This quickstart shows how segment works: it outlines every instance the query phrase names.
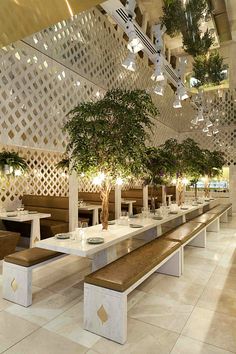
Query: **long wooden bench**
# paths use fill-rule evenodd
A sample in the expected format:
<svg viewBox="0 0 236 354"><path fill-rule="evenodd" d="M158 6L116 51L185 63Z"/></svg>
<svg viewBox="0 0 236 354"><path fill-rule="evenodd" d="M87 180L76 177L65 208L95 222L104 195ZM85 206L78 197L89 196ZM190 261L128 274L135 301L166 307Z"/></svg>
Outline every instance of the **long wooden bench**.
<svg viewBox="0 0 236 354"><path fill-rule="evenodd" d="M207 212L207 214L217 214L219 216L220 220L220 222L228 222L228 216L231 216L232 214L232 203L228 203L226 204L222 204L218 205Z"/></svg>
<svg viewBox="0 0 236 354"><path fill-rule="evenodd" d="M154 272L160 272L171 275L179 276L182 274L184 265L184 247L187 245L198 247L206 247L206 230L214 231L219 222L219 215L216 211L213 213L206 213L196 217L192 220L183 224L152 241L85 277L84 292L84 328L92 332L105 337L119 343L124 344L127 336L127 295L131 292ZM174 242L169 244L165 242Z"/></svg>
<svg viewBox="0 0 236 354"><path fill-rule="evenodd" d="M61 257L65 254L35 247L25 250L11 254L4 258L3 265L3 298L10 301L23 306L27 307L32 304L32 270L35 268L43 265Z"/></svg>
<svg viewBox="0 0 236 354"><path fill-rule="evenodd" d="M127 295L152 274L157 271L161 273L177 276L181 276L181 243L165 239L161 237L152 241L124 256L118 259L86 277L84 288L84 328L90 331L122 344L125 343L127 334Z"/></svg>

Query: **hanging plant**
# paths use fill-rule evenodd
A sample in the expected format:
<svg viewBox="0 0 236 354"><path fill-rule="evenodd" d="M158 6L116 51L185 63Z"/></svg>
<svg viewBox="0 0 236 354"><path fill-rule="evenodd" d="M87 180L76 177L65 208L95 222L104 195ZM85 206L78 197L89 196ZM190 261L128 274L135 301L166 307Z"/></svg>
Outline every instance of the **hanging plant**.
<svg viewBox="0 0 236 354"><path fill-rule="evenodd" d="M184 22L184 13L182 7L182 1L180 0L164 0L164 4L162 8L163 10L163 15L161 18L162 27L164 24L166 28L166 33L172 37L174 37L180 34L181 32L182 23Z"/></svg>
<svg viewBox="0 0 236 354"><path fill-rule="evenodd" d="M198 80L196 84L193 86L198 87L205 85L207 82L207 78L208 72L207 67L208 69L207 61L207 57L205 56L198 56L194 58L193 67L193 74L194 78Z"/></svg>
<svg viewBox="0 0 236 354"><path fill-rule="evenodd" d="M62 158L56 165L57 170L58 169L62 169L64 170L69 169L69 158L67 157Z"/></svg>
<svg viewBox="0 0 236 354"><path fill-rule="evenodd" d="M223 70L227 69L227 65L224 65L223 63L223 59L219 54L217 51L212 51L214 52L211 52L208 59L208 63L207 67L208 71L208 80L209 82L214 84L215 85L219 85L220 83L224 78Z"/></svg>
<svg viewBox="0 0 236 354"><path fill-rule="evenodd" d="M193 67L193 77L199 81L195 84L195 87L199 87L201 86L213 84L214 85L219 85L220 83L224 78L223 69L224 71L227 67L227 66L223 64L223 59L216 50L209 54L209 57L205 56L198 56L194 58Z"/></svg>
<svg viewBox="0 0 236 354"><path fill-rule="evenodd" d="M195 31L192 29L183 34L183 46L185 51L190 55L194 57L201 55L205 55L208 51L213 43L213 39L211 34L210 34L208 30L207 29L203 35L202 36L202 32L199 30L198 26L195 30Z"/></svg>
<svg viewBox="0 0 236 354"><path fill-rule="evenodd" d="M28 168L27 162L21 157L20 157L18 153L14 152L13 152L4 151L0 152L0 169L1 173L8 175L16 174L16 171L20 171L20 173L24 173Z"/></svg>

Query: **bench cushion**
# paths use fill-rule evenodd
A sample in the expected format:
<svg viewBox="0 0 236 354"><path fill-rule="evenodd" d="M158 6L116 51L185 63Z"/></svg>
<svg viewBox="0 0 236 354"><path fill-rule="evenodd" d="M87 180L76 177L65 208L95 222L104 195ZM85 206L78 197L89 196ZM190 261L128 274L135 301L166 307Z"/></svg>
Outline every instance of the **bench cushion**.
<svg viewBox="0 0 236 354"><path fill-rule="evenodd" d="M181 242L181 244L183 244L190 239L196 234L206 227L204 223L190 222L188 222L178 227L164 235L164 238L170 240Z"/></svg>
<svg viewBox="0 0 236 354"><path fill-rule="evenodd" d="M180 243L174 241L166 240L162 237L160 237L131 252L100 269L92 273L85 277L85 282L117 291L122 292L129 288L129 287L135 283L147 273L160 263L180 247Z"/></svg>
<svg viewBox="0 0 236 354"><path fill-rule="evenodd" d="M35 247L18 252L12 254L4 258L5 263L6 262L13 263L21 266L28 267L41 263L48 260L59 256L63 254L61 253Z"/></svg>
<svg viewBox="0 0 236 354"><path fill-rule="evenodd" d="M6 256L16 251L15 250L15 249L20 237L20 235L19 233L11 232L3 230L0 230L0 260L1 260Z"/></svg>
<svg viewBox="0 0 236 354"><path fill-rule="evenodd" d="M218 215L225 211L230 207L233 205L230 203L227 204L223 204L215 206L215 207L207 212L207 214L218 214Z"/></svg>
<svg viewBox="0 0 236 354"><path fill-rule="evenodd" d="M206 225L207 225L211 222L218 217L217 213L213 213L209 214L207 213L205 213L192 219L190 222L194 222L203 223Z"/></svg>

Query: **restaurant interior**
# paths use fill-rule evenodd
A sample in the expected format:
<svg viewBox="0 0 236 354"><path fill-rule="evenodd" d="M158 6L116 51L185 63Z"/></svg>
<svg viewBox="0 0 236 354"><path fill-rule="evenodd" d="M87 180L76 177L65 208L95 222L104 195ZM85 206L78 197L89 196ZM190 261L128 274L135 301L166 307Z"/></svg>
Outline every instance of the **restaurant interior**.
<svg viewBox="0 0 236 354"><path fill-rule="evenodd" d="M236 353L236 89L236 0L72 0L2 0L0 7L0 299L0 353L13 354L224 354Z"/></svg>

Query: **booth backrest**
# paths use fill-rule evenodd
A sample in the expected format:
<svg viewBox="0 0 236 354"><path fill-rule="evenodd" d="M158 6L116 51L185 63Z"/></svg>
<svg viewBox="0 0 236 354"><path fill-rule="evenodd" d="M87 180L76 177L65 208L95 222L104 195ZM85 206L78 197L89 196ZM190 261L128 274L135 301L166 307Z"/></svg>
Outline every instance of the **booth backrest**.
<svg viewBox="0 0 236 354"><path fill-rule="evenodd" d="M27 195L23 195L22 202L24 204L24 208L27 210L33 210L37 211L41 213L50 213L51 215L51 220L67 222L69 222L69 201L68 197L49 196Z"/></svg>

